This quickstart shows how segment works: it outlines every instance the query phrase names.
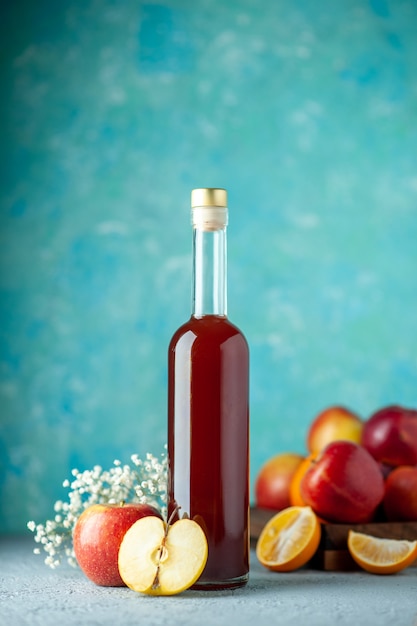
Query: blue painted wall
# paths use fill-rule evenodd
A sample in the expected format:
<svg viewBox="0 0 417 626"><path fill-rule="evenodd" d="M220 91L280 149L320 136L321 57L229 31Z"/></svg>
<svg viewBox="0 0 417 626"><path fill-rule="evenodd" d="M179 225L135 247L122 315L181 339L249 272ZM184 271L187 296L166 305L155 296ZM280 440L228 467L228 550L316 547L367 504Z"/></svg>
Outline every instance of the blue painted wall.
<svg viewBox="0 0 417 626"><path fill-rule="evenodd" d="M412 0L299 0L295 2L260 0L161 0L155 3L131 0L27 1L2 2L0 17L1 223L0 503L2 531L23 530L28 519L42 521L51 516L51 507L72 467L110 466L116 457L126 462L132 452L160 454L166 439L166 351L171 334L190 313L191 229L189 223L189 194L195 186L225 186L229 191L229 315L246 333L251 348L252 480L265 458L285 449L304 452L306 426L318 411L331 403L344 403L364 416L389 401L417 406L417 4Z"/></svg>

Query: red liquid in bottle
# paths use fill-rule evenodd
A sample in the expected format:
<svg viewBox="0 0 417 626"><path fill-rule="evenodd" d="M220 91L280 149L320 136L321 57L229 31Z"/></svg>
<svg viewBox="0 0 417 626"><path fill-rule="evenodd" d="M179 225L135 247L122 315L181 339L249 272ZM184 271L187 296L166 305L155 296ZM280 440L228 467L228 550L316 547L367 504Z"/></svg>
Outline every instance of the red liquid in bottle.
<svg viewBox="0 0 417 626"><path fill-rule="evenodd" d="M249 352L245 337L226 317L208 314L199 318L193 317L174 334L169 347L168 364L169 373L168 392L168 425L169 497L168 510L169 514L179 505L179 517L185 514L199 522L206 534L209 548L208 560L204 571L194 588L229 588L243 585L247 581L249 566L249 496L248 492L249 472L249 388Z"/></svg>

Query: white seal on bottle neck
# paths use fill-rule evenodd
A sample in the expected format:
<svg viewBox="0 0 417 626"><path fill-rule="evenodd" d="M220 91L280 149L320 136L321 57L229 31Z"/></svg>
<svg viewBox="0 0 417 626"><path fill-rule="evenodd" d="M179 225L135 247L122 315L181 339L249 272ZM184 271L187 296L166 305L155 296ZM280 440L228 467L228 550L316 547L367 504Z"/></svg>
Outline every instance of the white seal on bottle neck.
<svg viewBox="0 0 417 626"><path fill-rule="evenodd" d="M209 231L222 229L226 227L228 222L227 193L226 189L216 188L201 188L192 190L191 197L191 213L193 227L203 230Z"/></svg>

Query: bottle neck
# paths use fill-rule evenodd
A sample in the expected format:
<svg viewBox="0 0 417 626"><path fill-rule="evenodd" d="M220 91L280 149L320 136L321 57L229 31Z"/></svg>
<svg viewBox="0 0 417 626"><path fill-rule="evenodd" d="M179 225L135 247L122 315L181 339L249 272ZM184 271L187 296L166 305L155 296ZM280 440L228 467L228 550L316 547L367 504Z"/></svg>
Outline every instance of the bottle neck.
<svg viewBox="0 0 417 626"><path fill-rule="evenodd" d="M193 227L193 299L192 313L194 317L201 317L205 315L227 316L227 261L226 238L226 228L224 227L213 230L207 230L197 227Z"/></svg>

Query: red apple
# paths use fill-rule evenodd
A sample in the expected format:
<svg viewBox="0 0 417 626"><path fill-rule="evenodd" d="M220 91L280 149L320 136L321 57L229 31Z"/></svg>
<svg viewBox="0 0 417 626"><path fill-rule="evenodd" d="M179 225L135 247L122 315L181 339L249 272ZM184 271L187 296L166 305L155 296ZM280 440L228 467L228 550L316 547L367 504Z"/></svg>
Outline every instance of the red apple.
<svg viewBox="0 0 417 626"><path fill-rule="evenodd" d="M347 408L336 405L325 409L317 415L310 425L307 434L307 447L310 453L320 452L328 443L337 440L349 440L360 444L363 425L362 419L356 414Z"/></svg>
<svg viewBox="0 0 417 626"><path fill-rule="evenodd" d="M383 408L374 413L365 423L362 435L362 444L378 462L393 467L404 465L417 465L417 410L394 405Z"/></svg>
<svg viewBox="0 0 417 626"><path fill-rule="evenodd" d="M296 453L281 453L269 459L261 468L258 474L255 484L255 495L256 505L261 508L272 509L278 511L290 506L290 485L295 472L304 459L304 457Z"/></svg>
<svg viewBox="0 0 417 626"><path fill-rule="evenodd" d="M75 555L80 568L89 579L98 585L105 586L121 586L125 585L119 573L118 564L118 553L121 542L127 530L138 520L146 516L156 516L161 518L159 511L150 505L137 503L121 503L119 504L95 504L84 510L77 520L73 534L73 546Z"/></svg>
<svg viewBox="0 0 417 626"><path fill-rule="evenodd" d="M392 470L385 482L385 493L383 502L383 506L386 516L389 521L417 521L417 466L401 466Z"/></svg>
<svg viewBox="0 0 417 626"><path fill-rule="evenodd" d="M301 481L300 492L306 504L311 506L319 517L330 522L351 523L364 523L372 520L384 494L384 480L378 464L364 447L358 444L348 441L336 441L327 445L312 463Z"/></svg>

